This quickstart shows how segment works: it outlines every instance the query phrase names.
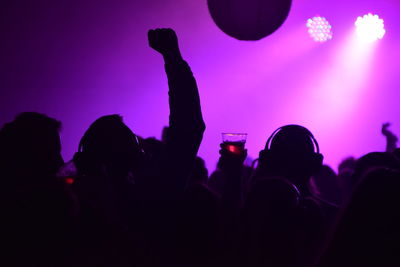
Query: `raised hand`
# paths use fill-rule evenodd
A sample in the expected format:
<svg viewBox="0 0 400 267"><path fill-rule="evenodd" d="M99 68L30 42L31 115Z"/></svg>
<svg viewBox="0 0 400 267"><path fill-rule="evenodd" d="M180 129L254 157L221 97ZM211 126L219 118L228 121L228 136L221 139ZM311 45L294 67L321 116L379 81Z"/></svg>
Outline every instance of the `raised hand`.
<svg viewBox="0 0 400 267"><path fill-rule="evenodd" d="M382 134L388 138L392 138L390 139L395 140L397 141L398 139L396 135L391 131L388 129L391 124L392 123L384 123L382 126Z"/></svg>
<svg viewBox="0 0 400 267"><path fill-rule="evenodd" d="M165 28L159 29L158 27L157 29L148 31L148 38L150 47L152 48L164 56L164 58L169 60L176 59L182 59L181 54L179 49L178 40L177 36L174 30Z"/></svg>
<svg viewBox="0 0 400 267"><path fill-rule="evenodd" d="M394 134L388 129L390 127L391 123L387 122L388 123L384 123L382 126L382 134L385 136L389 136Z"/></svg>
<svg viewBox="0 0 400 267"><path fill-rule="evenodd" d="M219 150L220 155L219 164L218 164L220 169L228 172L231 171L237 171L237 170L242 168L245 160L247 156L247 149L241 149L234 146L228 145L228 146L224 143L220 144L221 149Z"/></svg>
<svg viewBox="0 0 400 267"><path fill-rule="evenodd" d="M396 148L396 144L398 140L397 136L392 132L388 129L391 124L389 123L384 123L382 126L382 133L386 138L386 143L387 141L386 147L386 151L389 152L393 152Z"/></svg>

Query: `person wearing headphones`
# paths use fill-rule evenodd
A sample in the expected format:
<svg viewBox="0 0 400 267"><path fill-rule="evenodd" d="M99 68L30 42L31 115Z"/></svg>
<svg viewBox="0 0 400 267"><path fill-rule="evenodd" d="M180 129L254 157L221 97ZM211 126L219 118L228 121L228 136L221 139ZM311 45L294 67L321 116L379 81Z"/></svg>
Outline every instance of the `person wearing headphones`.
<svg viewBox="0 0 400 267"><path fill-rule="evenodd" d="M304 127L297 125L288 125L279 128L268 138L265 148L260 152L259 161L253 177L252 186L246 197L242 211L241 224L241 240L240 244L241 264L248 266L309 266L315 258L336 213L336 207L315 197L309 187L310 178L322 167L323 157L319 150L318 143L310 131Z"/></svg>
<svg viewBox="0 0 400 267"><path fill-rule="evenodd" d="M168 138L156 154L143 150L147 147L140 140L123 122L120 115L110 115L101 117L92 124L81 139L79 150L74 159L78 174L74 187L83 205L82 212L85 224L90 226L84 229L87 244L82 246L91 249L85 251L89 260L96 259L90 265L105 264L109 266L117 266L115 260L120 261L122 266L134 262L138 266L155 266L173 260L175 251L176 222L179 218L178 209L179 203L182 199L187 181L190 176L205 129L196 82L188 64L184 61L181 55L176 34L172 29L155 29L148 32L149 46L163 56L169 87L169 105L170 109ZM145 111L137 116L147 116Z"/></svg>

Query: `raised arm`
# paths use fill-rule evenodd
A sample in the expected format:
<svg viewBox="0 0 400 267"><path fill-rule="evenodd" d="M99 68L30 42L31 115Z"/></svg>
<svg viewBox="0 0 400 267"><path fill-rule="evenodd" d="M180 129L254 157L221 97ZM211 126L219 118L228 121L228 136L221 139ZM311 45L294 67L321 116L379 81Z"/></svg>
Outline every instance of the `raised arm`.
<svg viewBox="0 0 400 267"><path fill-rule="evenodd" d="M382 133L386 138L386 152L392 152L396 149L398 140L397 136L388 129L391 124L389 123L384 123L382 126Z"/></svg>
<svg viewBox="0 0 400 267"><path fill-rule="evenodd" d="M168 137L166 141L166 163L164 168L169 177L165 184L167 188L182 191L186 184L186 180L189 176L205 130L205 125L203 121L197 84L189 66L183 59L181 55L176 34L172 29L157 29L148 31L149 45L164 57L166 73L168 78L169 92L169 104L170 108Z"/></svg>

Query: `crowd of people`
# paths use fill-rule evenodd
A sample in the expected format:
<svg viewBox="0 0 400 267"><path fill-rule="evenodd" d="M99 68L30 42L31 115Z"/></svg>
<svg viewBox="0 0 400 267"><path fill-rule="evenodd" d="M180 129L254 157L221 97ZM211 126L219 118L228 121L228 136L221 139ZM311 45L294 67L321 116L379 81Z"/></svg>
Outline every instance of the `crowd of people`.
<svg viewBox="0 0 400 267"><path fill-rule="evenodd" d="M82 137L77 151L72 160L65 164L61 155L60 122L43 114L31 112L20 113L13 121L6 124L0 129L0 165L2 205L1 234L2 249L1 266L90 266L136 266L140 267L171 266L319 267L360 266L400 266L400 261L397 256L400 246L400 197L400 150L396 148L397 138L389 129L389 124L383 124L382 131L387 140L386 152L372 152L360 158L346 158L340 165L337 172L324 164L317 140L309 130L299 125L286 125L272 132L254 165L246 166L247 151L243 147L231 150L222 142L217 169L210 175L203 161L197 154L205 129L196 82L188 64L182 58L175 32L170 29L155 29L148 32L149 46L163 55L169 88L169 125L164 130L161 140L136 136L124 123L120 115L103 116L92 123Z"/></svg>

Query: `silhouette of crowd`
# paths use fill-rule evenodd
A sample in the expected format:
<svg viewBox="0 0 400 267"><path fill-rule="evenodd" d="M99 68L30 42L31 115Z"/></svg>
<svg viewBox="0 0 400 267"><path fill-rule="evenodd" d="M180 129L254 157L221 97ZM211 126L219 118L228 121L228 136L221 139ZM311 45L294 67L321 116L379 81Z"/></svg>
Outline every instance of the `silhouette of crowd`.
<svg viewBox="0 0 400 267"><path fill-rule="evenodd" d="M285 125L272 133L252 166L245 165L247 150L239 145L233 149L223 142L219 149L220 157L215 171L209 174L204 162L197 154L205 129L196 81L189 66L182 58L175 32L170 29L155 29L148 32L149 46L163 56L169 89L169 125L163 129L162 140L141 137L134 134L119 115L103 116L92 123L81 138L78 149L72 160L65 163L62 158L59 133L62 123L41 113L23 112L0 129L0 165L2 206L1 229L2 254L0 266L144 266L212 266L279 267L400 266L398 254L400 250L400 151L396 148L397 138L389 129L389 124L382 125L382 134L387 138L386 152L372 152L360 158L346 158L340 165L337 173L330 167L323 164L323 157L316 139L309 130L299 125Z"/></svg>

